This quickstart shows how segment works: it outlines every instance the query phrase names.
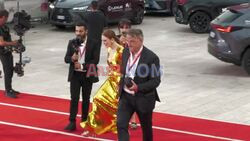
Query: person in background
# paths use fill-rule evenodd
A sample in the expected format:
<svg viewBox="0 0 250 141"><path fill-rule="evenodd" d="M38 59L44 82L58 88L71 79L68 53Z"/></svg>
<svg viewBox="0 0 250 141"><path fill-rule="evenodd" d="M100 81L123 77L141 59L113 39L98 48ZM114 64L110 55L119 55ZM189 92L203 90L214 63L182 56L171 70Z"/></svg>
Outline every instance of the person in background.
<svg viewBox="0 0 250 141"><path fill-rule="evenodd" d="M18 40L12 41L9 28L8 28L6 24L8 17L9 14L7 10L0 10L0 61L1 59L4 75L5 93L6 96L10 98L17 98L17 94L21 93L17 91L15 91L12 87L12 80L14 69L13 56L11 51L5 48L11 46L17 46L18 44Z"/></svg>
<svg viewBox="0 0 250 141"><path fill-rule="evenodd" d="M127 32L130 28L131 30L131 27L132 25L130 20L126 19L121 19L118 24L118 33L117 37L120 38L120 36L123 34L121 33Z"/></svg>
<svg viewBox="0 0 250 141"><path fill-rule="evenodd" d="M88 38L92 39L97 41L99 46L101 46L102 42L101 41L102 34L104 29L107 25L106 17L104 15L99 9L98 11L98 2L95 0L93 0L90 5L90 11L82 13L82 15L80 15L81 19L87 24L88 30Z"/></svg>
<svg viewBox="0 0 250 141"><path fill-rule="evenodd" d="M123 47L127 47L127 42L126 37L127 33L125 32L123 32L120 36L119 41L120 39L120 43Z"/></svg>
<svg viewBox="0 0 250 141"><path fill-rule="evenodd" d="M118 26L118 30L119 34L117 36L119 37L121 44L125 47L127 47L127 43L126 36L129 29L131 29L131 27L132 25L130 20L126 19L121 19L119 22ZM131 116L130 128L133 129L137 129L138 126L136 122L136 114L133 114L132 118Z"/></svg>

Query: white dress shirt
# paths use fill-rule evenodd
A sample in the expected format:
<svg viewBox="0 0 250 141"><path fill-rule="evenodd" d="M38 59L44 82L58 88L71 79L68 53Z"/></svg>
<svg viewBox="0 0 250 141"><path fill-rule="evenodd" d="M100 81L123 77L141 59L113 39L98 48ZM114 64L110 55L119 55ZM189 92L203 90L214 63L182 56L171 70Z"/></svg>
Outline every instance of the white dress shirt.
<svg viewBox="0 0 250 141"><path fill-rule="evenodd" d="M79 48L78 55L78 62L81 64L84 64L85 62L86 47L87 37L86 38L84 42L83 42ZM81 65L81 68L80 69L76 69L76 71L80 71L83 72L83 65Z"/></svg>
<svg viewBox="0 0 250 141"><path fill-rule="evenodd" d="M130 56L128 62L127 60L126 72L125 77L129 77L133 79L134 79L136 72L136 68L137 70L138 63L140 59L142 50L143 50L143 45L138 52L133 56L131 52L130 51ZM126 85L125 85L123 89L125 89L123 90L130 94L135 94L135 92L134 91L130 91Z"/></svg>

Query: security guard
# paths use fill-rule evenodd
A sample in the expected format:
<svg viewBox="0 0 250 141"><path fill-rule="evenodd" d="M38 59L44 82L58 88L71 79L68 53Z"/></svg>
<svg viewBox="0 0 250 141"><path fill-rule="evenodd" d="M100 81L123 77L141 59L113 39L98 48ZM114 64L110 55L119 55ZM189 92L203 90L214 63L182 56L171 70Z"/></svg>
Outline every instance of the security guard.
<svg viewBox="0 0 250 141"><path fill-rule="evenodd" d="M13 65L13 56L11 51L6 50L6 47L11 46L16 46L18 43L18 41L13 41L11 40L11 36L9 30L9 29L6 25L6 24L8 17L9 14L7 10L0 10L0 61L1 59L4 75L5 91L5 95L8 97L13 98L17 98L17 96L15 95L19 94L19 92L12 89L12 80L14 68Z"/></svg>

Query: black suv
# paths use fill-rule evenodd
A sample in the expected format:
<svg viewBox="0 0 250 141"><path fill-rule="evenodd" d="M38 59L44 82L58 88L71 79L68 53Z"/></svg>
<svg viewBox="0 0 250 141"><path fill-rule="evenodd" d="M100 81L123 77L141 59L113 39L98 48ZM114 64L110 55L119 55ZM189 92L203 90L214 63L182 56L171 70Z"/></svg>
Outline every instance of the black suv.
<svg viewBox="0 0 250 141"><path fill-rule="evenodd" d="M171 13L169 14L173 15L175 14L177 9L177 5L176 0L151 0L145 0L145 7L146 13L156 12L159 13ZM150 2L150 1L151 1L151 5Z"/></svg>
<svg viewBox="0 0 250 141"><path fill-rule="evenodd" d="M103 12L107 19L108 24L109 23L114 22L118 22L120 19L125 18L130 19L134 24L138 24L142 23L144 16L144 0L98 0L98 2L99 10ZM50 18L50 23L60 28L67 26L74 26L78 13L82 13L87 11L92 0L56 0L56 1L50 4L49 16Z"/></svg>
<svg viewBox="0 0 250 141"><path fill-rule="evenodd" d="M211 19L212 20L222 13L223 9L226 7L240 4L245 3L250 1L248 0L177 0L178 7L175 15L175 19L177 23L184 24L189 24L189 25L193 32L198 33L204 33L209 31L210 23Z"/></svg>

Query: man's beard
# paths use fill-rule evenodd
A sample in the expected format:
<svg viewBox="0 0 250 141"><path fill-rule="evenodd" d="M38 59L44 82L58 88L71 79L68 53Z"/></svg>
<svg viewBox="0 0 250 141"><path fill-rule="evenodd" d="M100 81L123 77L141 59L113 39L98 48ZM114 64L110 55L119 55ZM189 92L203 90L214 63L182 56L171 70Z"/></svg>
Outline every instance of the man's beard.
<svg viewBox="0 0 250 141"><path fill-rule="evenodd" d="M84 41L86 37L86 35L80 36L82 35L78 35L75 37L83 41Z"/></svg>

